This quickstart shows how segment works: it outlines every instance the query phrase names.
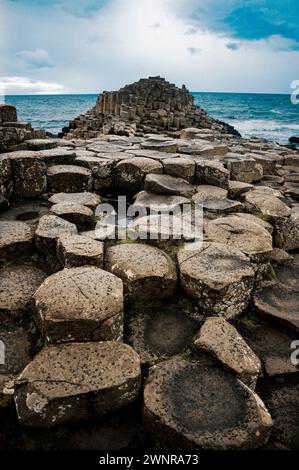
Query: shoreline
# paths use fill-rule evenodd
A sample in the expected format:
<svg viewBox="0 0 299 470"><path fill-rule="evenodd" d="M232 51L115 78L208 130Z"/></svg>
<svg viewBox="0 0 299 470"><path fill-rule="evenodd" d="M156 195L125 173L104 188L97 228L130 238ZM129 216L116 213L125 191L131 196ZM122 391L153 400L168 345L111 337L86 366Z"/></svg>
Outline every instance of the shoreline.
<svg viewBox="0 0 299 470"><path fill-rule="evenodd" d="M75 94L73 95L17 95L11 96L13 105L15 100L20 112L21 119L26 121L30 120L34 128L46 128L46 131L57 134L67 122L74 114L68 110L69 106L64 104L63 99L75 98L70 107L79 106L80 97L90 97L94 98L85 108L92 106L92 101L95 102L97 95L91 94ZM298 135L299 120L297 120L296 114L292 114L292 119L286 121L282 120L284 111L281 107L280 114L277 120L277 114L273 112L269 108L269 113L262 118L257 118L254 113L250 116L246 118L241 118L230 119L229 112L223 114L212 109L212 115L217 118L235 125L245 137L253 137L255 133L258 137L287 144L290 137ZM43 122L43 116L39 110L40 106L36 109L32 106L31 115L28 111L28 104L26 100L31 99L35 101L42 101L48 98L50 99L49 107L45 108L50 117L53 113L48 122ZM211 97L216 95L220 96L225 95L230 99L239 95L238 93L204 93L195 92L193 96L206 95ZM19 101L20 99L26 101L26 106L23 111ZM208 103L204 103L203 107L209 108L213 103L212 99ZM288 95L281 95L269 94L269 96L278 96L286 98ZM240 94L244 96L256 96L256 94ZM67 116L62 120L61 112ZM296 112L297 108L293 105L292 109ZM57 100L57 105L50 105ZM58 125L54 124L56 119L58 119ZM228 103L228 102L224 104L224 110ZM221 109L221 102L217 106ZM258 96L264 96L264 94L258 94ZM44 115L45 110L41 111Z"/></svg>

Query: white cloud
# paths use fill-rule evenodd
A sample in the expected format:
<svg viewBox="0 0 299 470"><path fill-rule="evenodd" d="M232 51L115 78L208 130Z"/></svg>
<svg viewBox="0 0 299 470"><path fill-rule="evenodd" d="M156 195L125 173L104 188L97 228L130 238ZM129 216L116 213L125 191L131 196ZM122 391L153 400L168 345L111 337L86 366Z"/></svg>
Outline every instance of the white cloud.
<svg viewBox="0 0 299 470"><path fill-rule="evenodd" d="M30 67L39 68L48 67L52 67L53 65L52 61L51 60L47 51L43 49L35 48L37 49L31 50L24 50L17 52L17 56L24 60L25 64L29 66Z"/></svg>
<svg viewBox="0 0 299 470"><path fill-rule="evenodd" d="M13 94L25 93L30 94L49 94L64 93L67 91L63 85L53 82L40 81L18 76L8 76L4 77L0 77L0 89L2 95Z"/></svg>

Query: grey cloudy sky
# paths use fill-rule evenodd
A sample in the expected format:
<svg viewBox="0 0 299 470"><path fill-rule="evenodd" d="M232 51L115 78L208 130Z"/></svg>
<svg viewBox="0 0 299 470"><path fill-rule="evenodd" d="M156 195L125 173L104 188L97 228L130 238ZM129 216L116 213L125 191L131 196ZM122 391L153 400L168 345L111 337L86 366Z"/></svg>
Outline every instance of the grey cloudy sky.
<svg viewBox="0 0 299 470"><path fill-rule="evenodd" d="M161 75L180 85L184 82L191 91L219 91L285 93L290 92L290 83L299 78L299 21L297 0L139 0L0 0L0 88L6 93L97 93L106 89L116 89L125 84L150 75Z"/></svg>

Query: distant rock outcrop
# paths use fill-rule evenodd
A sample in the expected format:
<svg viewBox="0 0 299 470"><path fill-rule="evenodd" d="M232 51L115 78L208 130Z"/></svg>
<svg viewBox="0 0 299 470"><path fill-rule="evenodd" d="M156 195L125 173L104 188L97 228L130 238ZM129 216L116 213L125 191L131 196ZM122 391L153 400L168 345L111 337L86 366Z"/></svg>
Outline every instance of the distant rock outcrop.
<svg viewBox="0 0 299 470"><path fill-rule="evenodd" d="M37 138L42 138L46 137L46 132L42 130L34 130L29 123L18 122L17 115L17 111L15 107L11 105L5 104L0 104L0 153L13 150L24 149L19 147L25 140Z"/></svg>
<svg viewBox="0 0 299 470"><path fill-rule="evenodd" d="M140 80L117 91L109 92L105 91L98 97L96 105L88 112L75 118L63 131L70 138L94 138L100 133L122 135L135 135L140 136L151 133L161 133L176 137L176 133L185 128L201 128L214 130L221 133L239 135L235 129L227 124L212 118L201 108L194 104L194 98L185 87L179 88L158 76Z"/></svg>

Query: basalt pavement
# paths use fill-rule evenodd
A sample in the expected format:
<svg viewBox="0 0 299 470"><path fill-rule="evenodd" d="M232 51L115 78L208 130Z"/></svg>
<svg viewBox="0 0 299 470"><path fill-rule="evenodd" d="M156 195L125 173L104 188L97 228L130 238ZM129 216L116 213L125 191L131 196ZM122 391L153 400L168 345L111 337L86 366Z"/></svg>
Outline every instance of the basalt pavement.
<svg viewBox="0 0 299 470"><path fill-rule="evenodd" d="M2 361L0 365L0 448L128 449L149 446L153 449L299 449L299 379L294 340L299 339L298 283L299 265L299 152L274 143L253 139L247 140L205 129L183 129L179 138L151 134L139 137L105 135L90 140L32 139L22 143L22 149L0 155L0 333ZM101 229L105 225L97 210L101 202L115 206L119 195L126 196L127 204L143 211L143 217L129 217L128 228L134 234L148 234L151 221L162 220L161 207L174 211L186 205L203 207L203 242L198 246L193 233L184 234L183 239L166 238L162 223L154 223L155 237L149 238L104 236ZM125 230L122 221L109 225L110 234Z"/></svg>

